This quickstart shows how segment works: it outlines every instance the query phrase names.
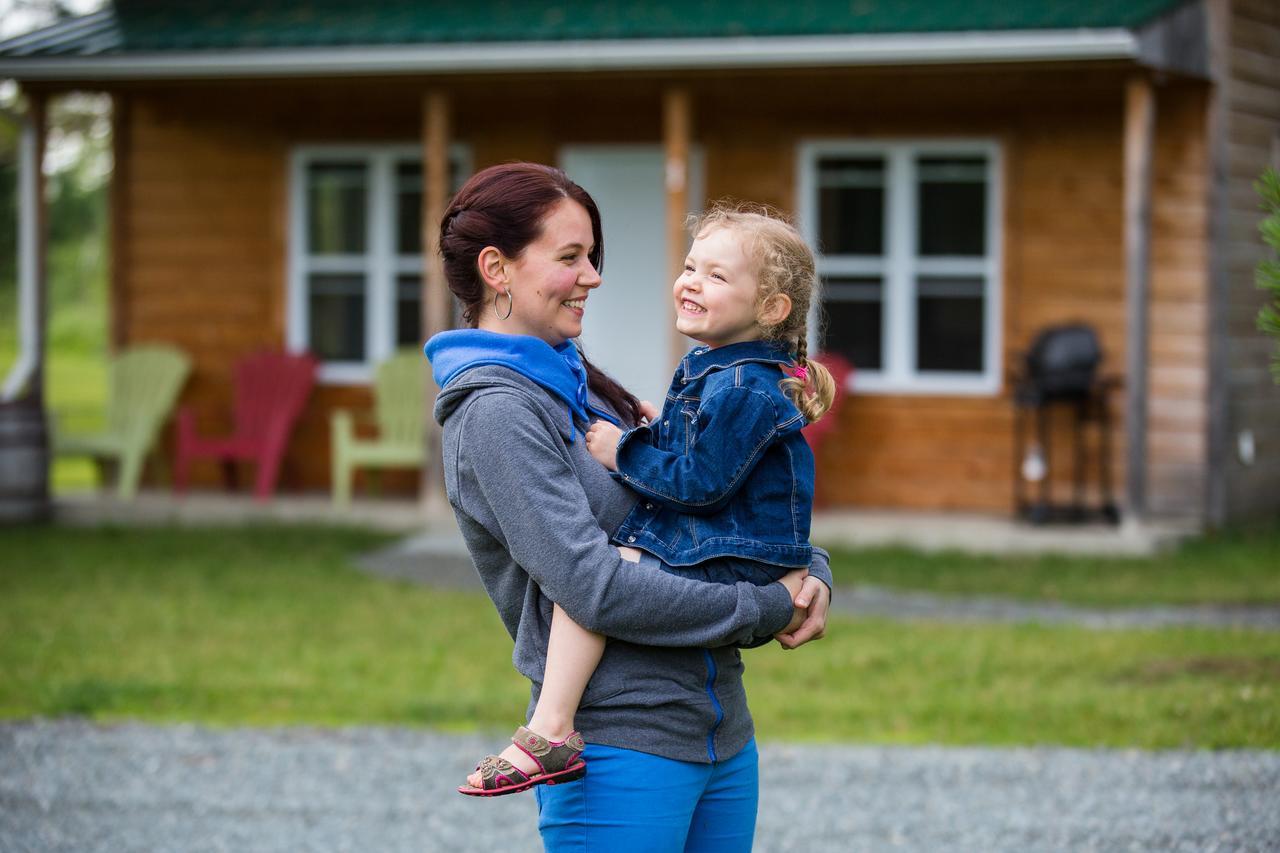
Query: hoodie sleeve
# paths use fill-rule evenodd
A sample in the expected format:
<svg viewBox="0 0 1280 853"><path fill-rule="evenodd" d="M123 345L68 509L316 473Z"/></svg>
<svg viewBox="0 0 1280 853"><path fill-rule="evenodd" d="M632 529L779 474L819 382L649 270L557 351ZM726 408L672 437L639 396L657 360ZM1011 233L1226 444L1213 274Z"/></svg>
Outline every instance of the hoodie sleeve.
<svg viewBox="0 0 1280 853"><path fill-rule="evenodd" d="M467 490L462 508L483 523L541 589L582 627L620 640L653 646L708 647L749 642L756 637L772 635L786 626L792 611L790 597L783 585L717 584L691 580L624 561L597 522L577 475L563 453L561 441L526 398L518 392L496 391L473 396L459 413L461 434L472 438L459 443L458 476L472 476L478 488Z"/></svg>

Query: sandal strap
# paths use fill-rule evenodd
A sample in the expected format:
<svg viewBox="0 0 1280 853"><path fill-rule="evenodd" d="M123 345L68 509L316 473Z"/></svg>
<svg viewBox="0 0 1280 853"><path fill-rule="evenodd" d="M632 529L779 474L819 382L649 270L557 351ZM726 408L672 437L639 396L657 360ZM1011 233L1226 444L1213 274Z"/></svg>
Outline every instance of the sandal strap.
<svg viewBox="0 0 1280 853"><path fill-rule="evenodd" d="M562 771L576 761L585 748L585 742L578 731L571 732L562 742L553 742L521 725L512 737L513 744L531 758L541 769L545 773L552 773Z"/></svg>
<svg viewBox="0 0 1280 853"><path fill-rule="evenodd" d="M510 786L529 781L530 777L508 761L496 755L487 755L477 766L477 770L481 772L483 790L494 790L504 787L503 782Z"/></svg>

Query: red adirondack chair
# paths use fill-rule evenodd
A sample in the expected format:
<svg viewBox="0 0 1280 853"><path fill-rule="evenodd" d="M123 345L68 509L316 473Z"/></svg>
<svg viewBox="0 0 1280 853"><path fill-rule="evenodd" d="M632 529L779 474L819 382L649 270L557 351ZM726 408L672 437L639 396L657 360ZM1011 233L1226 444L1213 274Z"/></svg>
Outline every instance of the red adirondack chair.
<svg viewBox="0 0 1280 853"><path fill-rule="evenodd" d="M263 501L274 493L280 468L294 424L302 412L314 382L317 365L315 358L309 354L296 355L267 351L247 357L238 363L235 370L234 433L223 437L204 437L197 434L194 410L184 406L178 414L174 485L180 493L187 489L191 461L203 458L221 459L230 478L234 479L234 463L238 460L255 460L257 467L255 497Z"/></svg>
<svg viewBox="0 0 1280 853"><path fill-rule="evenodd" d="M819 450L829 436L835 431L839 414L848 395L847 387L854 370L853 365L844 357L835 353L819 353L813 359L826 367L831 374L834 381L836 390L831 408L819 421L804 428L802 432L816 458L820 463ZM815 503L819 501L815 493Z"/></svg>

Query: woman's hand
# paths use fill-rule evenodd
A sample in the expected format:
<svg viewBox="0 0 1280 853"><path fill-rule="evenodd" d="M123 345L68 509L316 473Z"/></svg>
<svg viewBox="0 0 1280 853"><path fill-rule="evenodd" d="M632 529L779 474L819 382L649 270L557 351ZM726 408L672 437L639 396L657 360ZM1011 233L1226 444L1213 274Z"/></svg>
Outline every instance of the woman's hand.
<svg viewBox="0 0 1280 853"><path fill-rule="evenodd" d="M639 412L644 423L651 423L657 420L660 414L660 410L651 402L647 400L641 400L639 403Z"/></svg>
<svg viewBox="0 0 1280 853"><path fill-rule="evenodd" d="M784 635L792 634L800 628L807 616L807 611L796 604L798 597L802 594L805 580L809 574L807 568L790 571L778 580L787 590L793 600L793 614L791 620L781 633L775 634L775 638L779 638Z"/></svg>
<svg viewBox="0 0 1280 853"><path fill-rule="evenodd" d="M610 471L617 471L616 459L618 442L622 435L622 430L613 424L603 420L598 420L590 426L585 437L588 450L593 457Z"/></svg>
<svg viewBox="0 0 1280 853"><path fill-rule="evenodd" d="M830 601L830 590L822 580L808 575L807 570L798 570L787 575L781 580L790 592L793 588L787 581L794 575L799 574L799 590L793 593L795 612L791 621L783 631L774 636L785 649L793 649L813 640L821 639L825 633L825 624Z"/></svg>

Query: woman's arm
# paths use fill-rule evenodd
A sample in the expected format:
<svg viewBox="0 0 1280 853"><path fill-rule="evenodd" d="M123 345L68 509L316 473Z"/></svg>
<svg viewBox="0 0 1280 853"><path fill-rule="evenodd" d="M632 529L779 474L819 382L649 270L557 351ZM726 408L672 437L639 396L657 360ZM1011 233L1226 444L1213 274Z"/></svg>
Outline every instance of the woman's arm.
<svg viewBox="0 0 1280 853"><path fill-rule="evenodd" d="M473 476L480 489L468 494L464 509L488 528L551 600L556 602L581 626L617 639L656 646L709 647L743 642L782 630L792 616L792 598L782 585L710 584L642 568L622 560L594 516L578 476L562 454L560 439L535 408L537 404L517 391L493 390L474 395L454 417L462 418L458 428L469 438L459 445L458 476Z"/></svg>

